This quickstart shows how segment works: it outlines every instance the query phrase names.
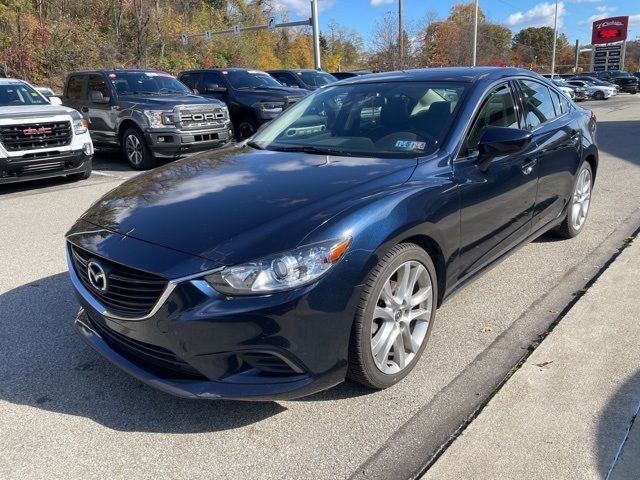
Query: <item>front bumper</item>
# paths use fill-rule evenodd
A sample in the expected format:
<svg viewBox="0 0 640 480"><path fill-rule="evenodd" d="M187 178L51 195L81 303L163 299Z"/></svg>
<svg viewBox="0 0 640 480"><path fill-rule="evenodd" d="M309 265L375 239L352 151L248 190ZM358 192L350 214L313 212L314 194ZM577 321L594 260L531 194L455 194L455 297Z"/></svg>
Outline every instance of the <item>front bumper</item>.
<svg viewBox="0 0 640 480"><path fill-rule="evenodd" d="M209 399L222 398L244 400L281 400L302 397L331 387L343 381L346 375L349 337L360 290L349 276L349 262L346 258L316 284L295 291L264 296L227 298L212 289L206 281L189 276L175 281L170 293L148 317L128 320L110 315L83 285L69 261L69 273L82 309L75 321L76 329L85 342L117 366L152 387L181 397ZM109 249L126 264L131 265L130 259L162 256L173 265L201 260L127 237L127 242L120 241L118 235L109 233L107 237ZM75 237L74 244L85 244L82 238ZM80 235L91 236L97 234L89 232Z"/></svg>
<svg viewBox="0 0 640 480"><path fill-rule="evenodd" d="M85 154L83 150L73 150L64 152L43 152L40 154L27 154L21 157L12 157L4 158L0 157L0 184L10 183L61 176L70 175L84 172L91 167L92 154Z"/></svg>
<svg viewBox="0 0 640 480"><path fill-rule="evenodd" d="M223 146L233 139L233 127L231 121L219 127L200 130L188 131L181 131L174 129L148 129L145 133L147 143L154 156L158 158L175 158L197 152Z"/></svg>

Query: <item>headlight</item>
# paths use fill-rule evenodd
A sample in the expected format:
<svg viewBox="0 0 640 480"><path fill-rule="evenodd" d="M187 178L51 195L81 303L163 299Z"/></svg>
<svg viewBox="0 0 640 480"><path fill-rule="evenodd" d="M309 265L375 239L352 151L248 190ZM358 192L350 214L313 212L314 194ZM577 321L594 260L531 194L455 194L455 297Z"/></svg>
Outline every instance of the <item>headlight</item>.
<svg viewBox="0 0 640 480"><path fill-rule="evenodd" d="M260 102L260 108L263 113L268 113L273 114L282 112L284 108L284 102Z"/></svg>
<svg viewBox="0 0 640 480"><path fill-rule="evenodd" d="M313 282L324 274L343 257L351 241L350 237L342 239L336 239L310 245L288 252L240 265L227 267L220 271L205 277L212 287L221 293L229 295L248 295L265 294L294 289Z"/></svg>
<svg viewBox="0 0 640 480"><path fill-rule="evenodd" d="M80 135L86 133L88 129L88 122L85 118L81 118L79 119L74 119L73 122L73 126L74 132L76 135Z"/></svg>
<svg viewBox="0 0 640 480"><path fill-rule="evenodd" d="M174 123L171 111L145 110L144 113L148 120L151 127L162 127L166 125L170 125Z"/></svg>

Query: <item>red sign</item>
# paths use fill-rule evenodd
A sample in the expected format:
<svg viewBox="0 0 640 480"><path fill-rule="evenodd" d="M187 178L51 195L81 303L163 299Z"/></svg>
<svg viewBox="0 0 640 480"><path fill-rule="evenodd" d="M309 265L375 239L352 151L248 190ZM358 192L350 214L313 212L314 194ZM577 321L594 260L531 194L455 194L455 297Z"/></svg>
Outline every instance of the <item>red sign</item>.
<svg viewBox="0 0 640 480"><path fill-rule="evenodd" d="M52 128L42 126L44 127L34 128L28 128L23 130L23 134L26 136L41 135L48 134L52 133Z"/></svg>
<svg viewBox="0 0 640 480"><path fill-rule="evenodd" d="M628 16L624 16L620 17L615 17L594 21L592 29L592 44L599 44L612 43L626 40L628 27Z"/></svg>

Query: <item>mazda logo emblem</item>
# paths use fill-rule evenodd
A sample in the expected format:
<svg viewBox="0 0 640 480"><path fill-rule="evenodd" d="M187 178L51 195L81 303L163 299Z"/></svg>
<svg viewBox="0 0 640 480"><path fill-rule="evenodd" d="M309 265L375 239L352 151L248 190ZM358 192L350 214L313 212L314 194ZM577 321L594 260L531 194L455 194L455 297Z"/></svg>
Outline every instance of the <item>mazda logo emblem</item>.
<svg viewBox="0 0 640 480"><path fill-rule="evenodd" d="M108 287L106 274L102 266L96 262L90 260L87 265L87 272L90 283L92 287L101 292L106 292Z"/></svg>

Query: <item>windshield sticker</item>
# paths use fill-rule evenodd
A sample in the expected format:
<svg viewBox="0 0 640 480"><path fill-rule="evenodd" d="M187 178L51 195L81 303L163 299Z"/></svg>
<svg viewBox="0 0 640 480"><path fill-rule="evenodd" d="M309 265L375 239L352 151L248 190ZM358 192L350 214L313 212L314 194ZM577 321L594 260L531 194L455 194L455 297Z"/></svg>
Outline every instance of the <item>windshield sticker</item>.
<svg viewBox="0 0 640 480"><path fill-rule="evenodd" d="M404 140L398 140L395 145L395 147L407 150L426 150L426 142L420 142Z"/></svg>
<svg viewBox="0 0 640 480"><path fill-rule="evenodd" d="M114 79L118 76L114 73L112 73L107 76L111 79Z"/></svg>
<svg viewBox="0 0 640 480"><path fill-rule="evenodd" d="M223 76L224 75L227 75L228 73L228 71L222 71Z"/></svg>

